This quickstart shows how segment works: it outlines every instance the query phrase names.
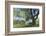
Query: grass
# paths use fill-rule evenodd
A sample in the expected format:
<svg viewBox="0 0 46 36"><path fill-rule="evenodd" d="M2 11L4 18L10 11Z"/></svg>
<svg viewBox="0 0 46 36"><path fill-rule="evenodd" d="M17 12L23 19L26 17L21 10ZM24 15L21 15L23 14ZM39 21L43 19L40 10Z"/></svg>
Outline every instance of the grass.
<svg viewBox="0 0 46 36"><path fill-rule="evenodd" d="M13 24L13 28L19 28L30 27L38 27L39 25L40 24L35 24L34 26L31 24L26 24L21 21L22 22L18 22L14 21Z"/></svg>

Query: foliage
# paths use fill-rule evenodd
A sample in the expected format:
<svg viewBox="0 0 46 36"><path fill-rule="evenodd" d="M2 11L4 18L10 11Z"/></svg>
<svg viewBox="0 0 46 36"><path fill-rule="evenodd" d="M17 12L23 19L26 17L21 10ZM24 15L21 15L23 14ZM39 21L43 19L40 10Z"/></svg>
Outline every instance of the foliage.
<svg viewBox="0 0 46 36"><path fill-rule="evenodd" d="M20 20L13 20L13 26L14 28L18 28L29 27L38 27L39 25L39 18L38 17L39 13L39 9L31 9L27 8L29 9L23 8L14 8L13 11L13 19L15 15L16 18L16 16L21 17L25 19L25 22L24 20L18 21ZM30 18L32 20L33 21L26 24L27 20L28 22ZM37 21L37 19L38 19L38 20Z"/></svg>

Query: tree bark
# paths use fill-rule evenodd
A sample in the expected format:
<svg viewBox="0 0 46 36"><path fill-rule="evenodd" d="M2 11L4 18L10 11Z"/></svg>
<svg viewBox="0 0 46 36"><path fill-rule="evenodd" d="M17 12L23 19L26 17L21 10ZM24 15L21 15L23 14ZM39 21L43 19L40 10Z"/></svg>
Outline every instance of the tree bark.
<svg viewBox="0 0 46 36"><path fill-rule="evenodd" d="M36 23L34 17L32 19L32 26L35 26Z"/></svg>

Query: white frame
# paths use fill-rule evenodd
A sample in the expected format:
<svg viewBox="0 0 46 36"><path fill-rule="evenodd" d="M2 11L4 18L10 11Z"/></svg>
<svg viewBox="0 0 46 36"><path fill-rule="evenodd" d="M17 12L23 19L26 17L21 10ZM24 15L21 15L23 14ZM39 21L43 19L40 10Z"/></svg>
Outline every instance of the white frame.
<svg viewBox="0 0 46 36"><path fill-rule="evenodd" d="M14 32L23 31L31 31L38 30L42 30L42 6L38 6L26 5L10 5L10 31L12 32L16 31ZM34 8L39 9L39 27L34 27L22 28L13 28L13 8Z"/></svg>

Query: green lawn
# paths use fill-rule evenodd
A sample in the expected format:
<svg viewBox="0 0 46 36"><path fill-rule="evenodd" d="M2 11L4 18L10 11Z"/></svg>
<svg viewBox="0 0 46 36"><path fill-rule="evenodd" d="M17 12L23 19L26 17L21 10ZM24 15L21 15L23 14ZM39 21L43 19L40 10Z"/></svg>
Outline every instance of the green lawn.
<svg viewBox="0 0 46 36"><path fill-rule="evenodd" d="M15 22L14 20L13 25L14 28L19 28L30 27L38 27L39 25L40 24L35 24L34 26L31 24L27 24L20 22Z"/></svg>

